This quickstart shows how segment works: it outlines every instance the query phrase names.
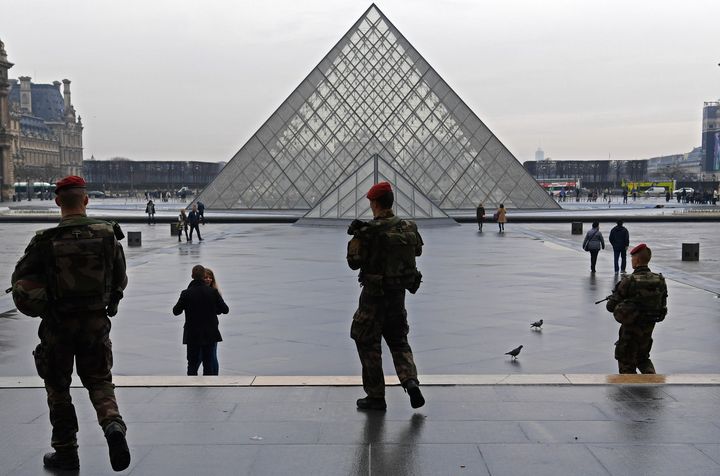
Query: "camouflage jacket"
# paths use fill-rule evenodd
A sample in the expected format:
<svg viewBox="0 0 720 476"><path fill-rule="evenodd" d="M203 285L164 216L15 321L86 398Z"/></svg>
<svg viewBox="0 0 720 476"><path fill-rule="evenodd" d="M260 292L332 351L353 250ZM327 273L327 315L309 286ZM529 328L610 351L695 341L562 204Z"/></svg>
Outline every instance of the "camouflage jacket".
<svg viewBox="0 0 720 476"><path fill-rule="evenodd" d="M663 274L652 273L647 266L638 266L632 274L622 279L616 286L606 305L607 310L611 312L617 322L627 325L647 325L662 321L667 313L667 289Z"/></svg>
<svg viewBox="0 0 720 476"><path fill-rule="evenodd" d="M396 217L391 210L384 210L370 222L353 222L348 232L354 236L348 244L347 262L351 269L360 269L359 282L369 290L382 295L382 289L403 288L415 292L420 283L421 275L415 266L415 258L422 254L423 241L414 222L410 220L402 220Z"/></svg>
<svg viewBox="0 0 720 476"><path fill-rule="evenodd" d="M44 285L49 303L48 309L59 313L86 310L90 311L102 309L111 304L116 305L123 296L123 291L127 285L126 264L122 245L117 241L124 236L119 226L115 223L90 218L84 215L72 215L63 218L57 227L38 231L25 250L24 254L18 262L12 275L13 286L19 280L23 279L40 282ZM73 247L72 243L59 249L54 243L55 238L64 234L93 237L98 244L96 248ZM71 291L64 293L70 295L63 300L62 289Z"/></svg>

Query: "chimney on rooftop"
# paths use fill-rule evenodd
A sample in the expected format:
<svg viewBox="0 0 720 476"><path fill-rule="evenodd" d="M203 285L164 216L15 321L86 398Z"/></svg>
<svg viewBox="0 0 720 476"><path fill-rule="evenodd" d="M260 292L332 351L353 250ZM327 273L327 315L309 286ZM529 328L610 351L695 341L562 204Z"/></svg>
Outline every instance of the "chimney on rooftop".
<svg viewBox="0 0 720 476"><path fill-rule="evenodd" d="M73 123L75 120L75 113L74 109L72 105L71 98L70 85L71 81L67 79L63 79L62 82L64 86L63 91L65 116L66 120L71 120Z"/></svg>
<svg viewBox="0 0 720 476"><path fill-rule="evenodd" d="M22 76L18 78L20 82L20 107L25 110L29 113L32 113L32 102L31 81L31 77L27 76Z"/></svg>
<svg viewBox="0 0 720 476"><path fill-rule="evenodd" d="M71 81L67 79L63 79L62 82L64 86L63 92L64 100L64 105L66 113L70 108L71 106L71 98L70 85Z"/></svg>

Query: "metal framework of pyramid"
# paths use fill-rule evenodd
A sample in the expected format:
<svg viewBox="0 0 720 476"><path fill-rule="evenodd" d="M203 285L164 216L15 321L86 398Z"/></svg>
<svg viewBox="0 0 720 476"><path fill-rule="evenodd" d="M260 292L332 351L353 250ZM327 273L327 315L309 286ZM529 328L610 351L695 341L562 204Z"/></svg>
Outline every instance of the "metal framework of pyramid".
<svg viewBox="0 0 720 476"><path fill-rule="evenodd" d="M382 158L378 155L374 155L328 194L320 200L318 204L302 218L307 219L337 219L341 220L358 218L371 220L373 216L366 195L368 190L375 184L381 181L387 181L392 185L394 196L393 210L395 215L404 218L428 219L449 218L447 214L438 207L401 174Z"/></svg>
<svg viewBox="0 0 720 476"><path fill-rule="evenodd" d="M560 207L526 171L519 162L410 44L375 5L371 6L343 37L229 162L198 198L210 209L295 210L335 218L355 218L367 213L367 207L347 204L353 200L343 195L348 183L359 178L374 157L373 166L393 172L404 190L414 191L400 199L419 200L414 204L402 204L401 209L414 217L471 209L481 202L491 208L503 203L506 208L545 209ZM373 185L364 177L355 188Z"/></svg>

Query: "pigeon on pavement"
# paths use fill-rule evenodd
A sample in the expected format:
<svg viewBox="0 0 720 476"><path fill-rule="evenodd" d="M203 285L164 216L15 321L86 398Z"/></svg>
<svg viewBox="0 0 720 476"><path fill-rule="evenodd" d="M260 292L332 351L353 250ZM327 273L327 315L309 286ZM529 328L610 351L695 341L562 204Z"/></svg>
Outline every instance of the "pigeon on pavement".
<svg viewBox="0 0 720 476"><path fill-rule="evenodd" d="M540 329L543 324L543 319L539 319L541 320L536 321L531 324L531 328L538 329Z"/></svg>
<svg viewBox="0 0 720 476"><path fill-rule="evenodd" d="M514 359L516 359L520 352L523 347L523 345L520 345L520 346L506 353L505 354L505 355L509 355Z"/></svg>

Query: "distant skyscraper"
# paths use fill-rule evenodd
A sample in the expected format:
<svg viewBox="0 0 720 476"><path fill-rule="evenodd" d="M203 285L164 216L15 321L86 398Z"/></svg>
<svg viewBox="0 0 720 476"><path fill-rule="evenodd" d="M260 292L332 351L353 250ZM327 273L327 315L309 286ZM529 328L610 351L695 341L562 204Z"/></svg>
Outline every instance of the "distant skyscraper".
<svg viewBox="0 0 720 476"><path fill-rule="evenodd" d="M702 170L712 172L720 170L720 101L704 102L703 114L702 133L702 147L704 162L702 165Z"/></svg>
<svg viewBox="0 0 720 476"><path fill-rule="evenodd" d="M535 153L535 160L538 161L543 161L545 157L545 154L543 150L539 147Z"/></svg>

